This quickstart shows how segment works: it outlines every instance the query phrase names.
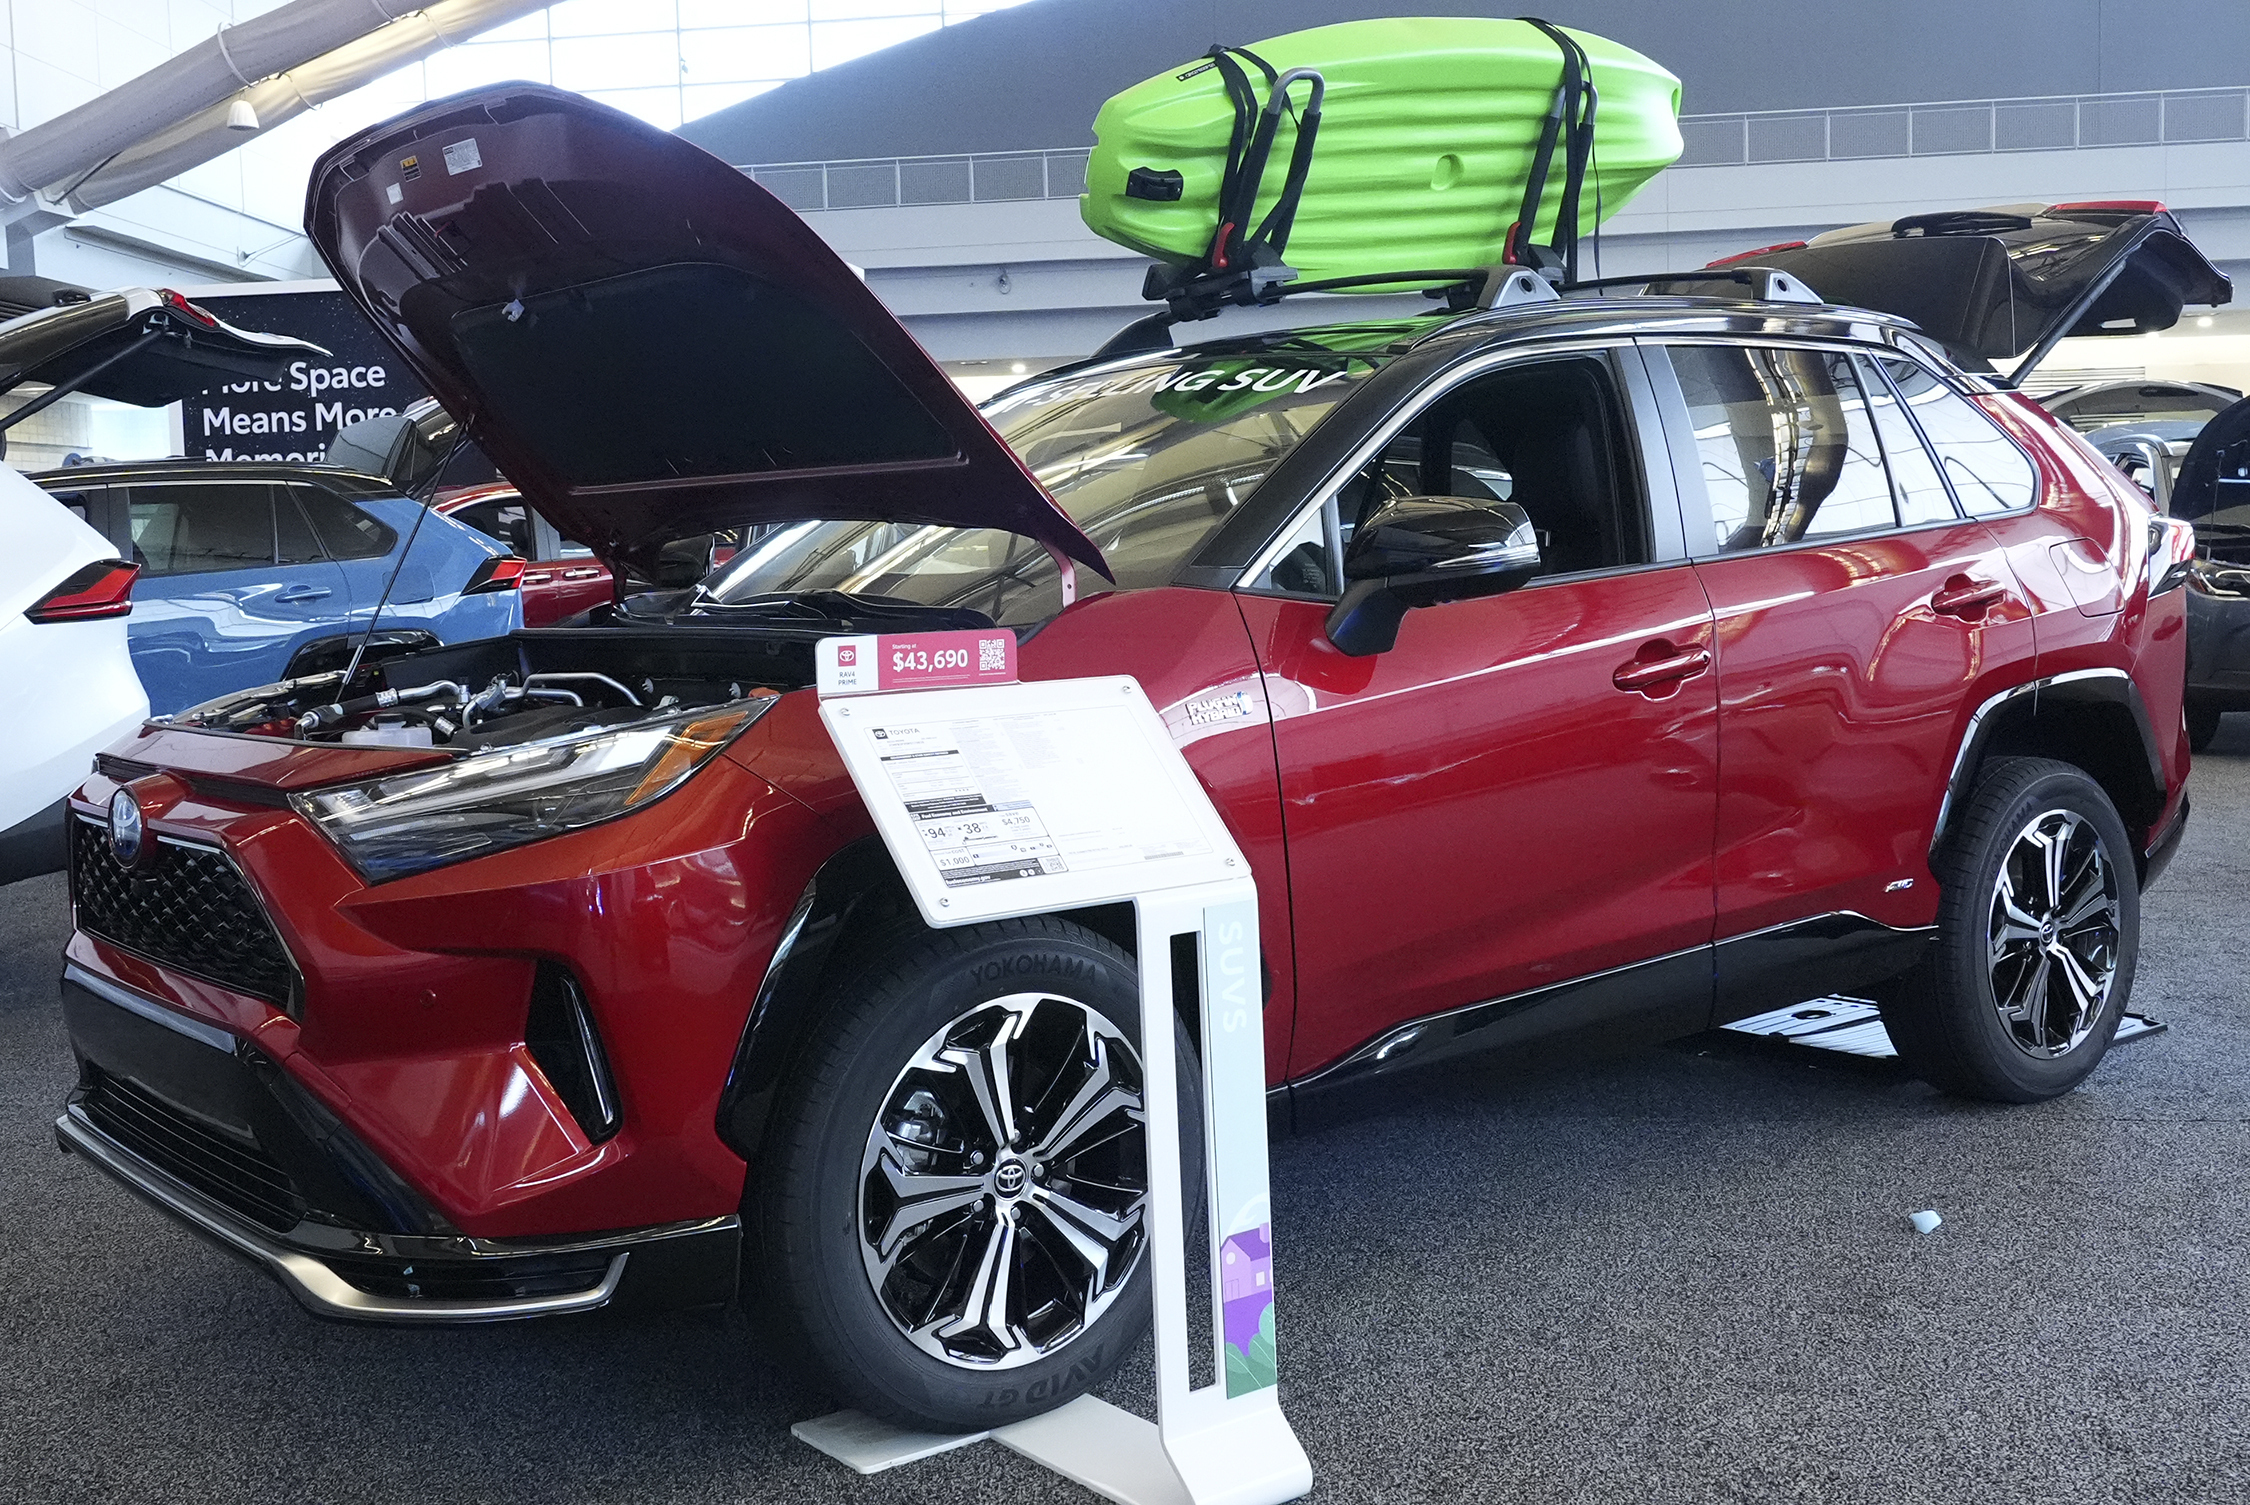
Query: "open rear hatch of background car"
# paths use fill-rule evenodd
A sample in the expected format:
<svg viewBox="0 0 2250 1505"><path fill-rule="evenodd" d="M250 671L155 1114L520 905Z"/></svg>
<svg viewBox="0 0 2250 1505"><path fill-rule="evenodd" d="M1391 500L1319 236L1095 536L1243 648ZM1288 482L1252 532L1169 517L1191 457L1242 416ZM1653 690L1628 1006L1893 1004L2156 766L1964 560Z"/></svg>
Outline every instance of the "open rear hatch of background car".
<svg viewBox="0 0 2250 1505"><path fill-rule="evenodd" d="M207 389L218 381L278 380L292 360L327 357L325 349L299 339L242 330L227 324L173 291L131 288L45 307L0 324L0 394L26 383L43 383L51 389L0 418L0 456L5 454L5 431L70 393L81 392L137 406L159 406Z"/></svg>
<svg viewBox="0 0 2250 1505"><path fill-rule="evenodd" d="M791 211L741 173L697 147L615 110L554 89L512 83L432 103L333 148L313 168L306 230L340 283L509 479L561 531L613 562L649 569L664 542L727 527L804 519L892 521L1015 531L1102 569L1101 555L863 282Z"/></svg>
<svg viewBox="0 0 2250 1505"><path fill-rule="evenodd" d="M1788 272L1828 303L1866 308L1910 319L1967 369L1992 371L1991 361L2024 358L2006 377L2015 386L2065 337L2133 334L2171 328L2185 306L2225 304L2231 297L2231 283L2186 236L2165 206L2151 202L2098 202L2054 205L2016 205L1920 215L1831 231L1795 247L1776 247L1713 263L1714 268L1766 267ZM1671 291L1708 291L1699 278L1683 277L1666 284Z"/></svg>

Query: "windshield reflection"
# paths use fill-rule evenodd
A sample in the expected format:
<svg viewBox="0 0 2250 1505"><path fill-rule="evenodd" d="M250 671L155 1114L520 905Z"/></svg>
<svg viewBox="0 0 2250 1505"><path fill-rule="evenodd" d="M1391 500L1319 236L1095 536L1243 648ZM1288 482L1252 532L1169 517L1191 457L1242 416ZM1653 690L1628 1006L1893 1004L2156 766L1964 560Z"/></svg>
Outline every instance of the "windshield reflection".
<svg viewBox="0 0 2250 1505"><path fill-rule="evenodd" d="M984 407L985 415L1110 563L1113 584L1088 571L1078 573L1080 596L1164 585L1274 468L1380 362L1380 355L1328 349L1308 342L1279 342L1276 347L1228 355L1170 351L1142 363L1017 387ZM1057 567L1041 545L1010 532L896 523L818 522L790 525L755 544L704 584L702 601L729 604L767 595L832 590L978 611L998 622L1026 626L1059 613L1063 603Z"/></svg>

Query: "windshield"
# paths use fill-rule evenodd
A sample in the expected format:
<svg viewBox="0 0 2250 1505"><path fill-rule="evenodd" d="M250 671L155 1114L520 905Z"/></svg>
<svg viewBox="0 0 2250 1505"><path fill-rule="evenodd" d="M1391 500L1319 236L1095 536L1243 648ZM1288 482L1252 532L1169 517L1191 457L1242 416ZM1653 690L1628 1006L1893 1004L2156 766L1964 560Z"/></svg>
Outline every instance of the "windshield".
<svg viewBox="0 0 2250 1505"><path fill-rule="evenodd" d="M1294 338L1245 353L1165 352L1134 364L1023 385L993 400L982 411L1068 514L1100 547L1123 591L1164 585L1269 473L1384 357ZM978 611L1002 624L1027 625L1046 620L1063 607L1057 569L1041 544L1008 532L887 523L795 524L761 540L704 583L703 603L739 604L761 596L826 589ZM1112 588L1089 570L1079 571L1082 598ZM1384 328L1377 351L1400 333ZM1355 344L1379 331L1353 330Z"/></svg>

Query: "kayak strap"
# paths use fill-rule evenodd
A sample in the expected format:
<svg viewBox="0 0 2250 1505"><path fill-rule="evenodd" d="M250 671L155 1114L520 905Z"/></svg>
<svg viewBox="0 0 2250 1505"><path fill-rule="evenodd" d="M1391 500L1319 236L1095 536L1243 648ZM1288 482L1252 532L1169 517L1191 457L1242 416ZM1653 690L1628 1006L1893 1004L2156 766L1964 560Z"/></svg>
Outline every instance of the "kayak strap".
<svg viewBox="0 0 2250 1505"><path fill-rule="evenodd" d="M1537 17L1519 17L1554 41L1563 55L1561 79L1541 127L1518 216L1509 229L1502 262L1527 266L1544 273L1559 273L1566 284L1577 280L1581 194L1592 153L1598 98L1589 58L1580 43L1560 28ZM1536 241L1537 224L1557 146L1563 147L1563 185L1551 240L1544 246Z"/></svg>
<svg viewBox="0 0 2250 1505"><path fill-rule="evenodd" d="M1203 259L1188 267L1151 266L1143 296L1166 301L1174 321L1210 318L1225 306L1247 306L1274 301L1282 284L1296 276L1283 259L1309 171L1320 124L1325 85L1319 71L1301 68L1282 73L1250 50L1220 45L1206 53L1226 89L1233 118L1214 231ZM1299 84L1306 85L1307 103L1296 119L1295 139L1281 190L1263 218L1253 221L1283 117ZM1244 60L1263 77L1254 79Z"/></svg>

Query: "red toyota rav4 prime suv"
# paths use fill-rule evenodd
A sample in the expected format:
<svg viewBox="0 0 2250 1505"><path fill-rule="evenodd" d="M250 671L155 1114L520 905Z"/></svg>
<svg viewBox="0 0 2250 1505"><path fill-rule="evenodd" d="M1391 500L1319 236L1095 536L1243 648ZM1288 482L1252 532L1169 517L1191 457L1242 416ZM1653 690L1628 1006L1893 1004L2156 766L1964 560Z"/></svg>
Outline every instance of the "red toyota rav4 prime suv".
<svg viewBox="0 0 2250 1505"><path fill-rule="evenodd" d="M2192 547L2098 454L1972 366L2070 330L2158 326L2227 287L2158 208L2094 205L1940 216L1848 232L1631 297L1570 296L1505 267L1459 312L1109 353L973 408L817 236L744 176L674 137L572 96L519 84L430 105L327 153L314 171L308 228L335 274L431 389L555 527L625 567L714 528L786 522L692 590L638 596L588 619L236 695L157 722L109 753L77 796L64 1006L83 1074L58 1125L64 1146L274 1275L317 1314L444 1323L755 1296L852 1403L935 1428L981 1427L1065 1402L1114 1368L1146 1319L1146 1148L1130 914L1104 908L933 933L920 924L814 710L813 645L826 634L1007 626L1029 678L1132 674L1147 689L1256 870L1269 975L1264 1034L1276 1106L1457 1054L1568 1034L1602 1042L1675 1036L1836 990L1874 997L1913 1068L1959 1093L2025 1102L2070 1090L2104 1053L2131 989L2140 899L2186 820L2182 591Z"/></svg>

